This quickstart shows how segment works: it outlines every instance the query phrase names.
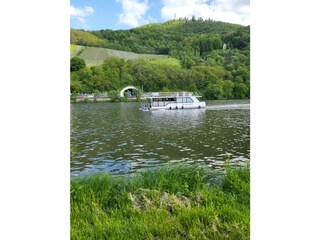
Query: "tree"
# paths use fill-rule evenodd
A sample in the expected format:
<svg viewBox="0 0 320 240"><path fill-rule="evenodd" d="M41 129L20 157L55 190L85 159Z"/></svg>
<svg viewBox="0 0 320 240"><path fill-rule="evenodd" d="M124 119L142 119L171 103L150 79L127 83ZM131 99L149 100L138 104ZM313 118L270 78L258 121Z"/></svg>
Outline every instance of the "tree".
<svg viewBox="0 0 320 240"><path fill-rule="evenodd" d="M113 102L117 102L121 100L119 94L119 92L115 90L110 91L108 92L108 96L111 100Z"/></svg>
<svg viewBox="0 0 320 240"><path fill-rule="evenodd" d="M226 80L224 81L223 82L223 86L222 84L223 92L223 97L226 99L232 99L233 97L233 92L234 86L235 84L230 80Z"/></svg>
<svg viewBox="0 0 320 240"><path fill-rule="evenodd" d="M196 83L192 83L189 87L189 91L194 92L192 93L198 94L199 91L195 84Z"/></svg>
<svg viewBox="0 0 320 240"><path fill-rule="evenodd" d="M78 71L86 67L86 65L85 61L81 58L77 57L73 57L72 59L71 57L70 64L70 70L71 72L76 71Z"/></svg>
<svg viewBox="0 0 320 240"><path fill-rule="evenodd" d="M205 95L204 93L205 98L210 99L215 99L213 100L220 99L221 99L223 95L223 91L222 87L218 84L214 84L210 83L207 87L205 91Z"/></svg>
<svg viewBox="0 0 320 240"><path fill-rule="evenodd" d="M248 97L249 95L249 90L247 86L243 83L235 83L234 89L233 90L233 94L235 99L243 99Z"/></svg>
<svg viewBox="0 0 320 240"><path fill-rule="evenodd" d="M105 74L106 80L107 78L110 82L113 89L117 89L121 87L124 84L122 83L123 77L123 70L125 63L124 59L121 59L117 57L108 57L104 62L101 67Z"/></svg>
<svg viewBox="0 0 320 240"><path fill-rule="evenodd" d="M71 94L72 93L78 93L82 92L84 87L83 86L81 82L75 79L74 80L71 76L70 87Z"/></svg>

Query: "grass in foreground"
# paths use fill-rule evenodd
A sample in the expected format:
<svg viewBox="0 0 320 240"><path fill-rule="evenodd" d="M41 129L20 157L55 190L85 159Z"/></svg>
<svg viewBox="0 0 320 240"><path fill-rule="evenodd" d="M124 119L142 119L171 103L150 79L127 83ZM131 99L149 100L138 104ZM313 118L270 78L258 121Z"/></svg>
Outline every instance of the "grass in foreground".
<svg viewBox="0 0 320 240"><path fill-rule="evenodd" d="M208 168L191 165L182 165L174 166L171 165L139 173L133 177L123 176L113 176L105 174L92 175L71 180L71 239L249 239L250 231L250 171L249 166L235 169L228 168L225 174L220 175Z"/></svg>

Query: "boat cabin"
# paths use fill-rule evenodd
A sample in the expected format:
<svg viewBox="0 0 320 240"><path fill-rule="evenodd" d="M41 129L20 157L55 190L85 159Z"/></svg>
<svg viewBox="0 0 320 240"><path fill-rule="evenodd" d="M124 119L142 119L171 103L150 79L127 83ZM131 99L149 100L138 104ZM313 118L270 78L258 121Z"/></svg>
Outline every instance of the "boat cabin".
<svg viewBox="0 0 320 240"><path fill-rule="evenodd" d="M143 110L156 110L165 109L165 110L169 109L169 110L173 109L196 108L204 108L205 106L205 102L201 102L196 98L201 96L196 96L192 93L188 92L176 92L174 93L149 93L144 95L146 99L146 103L142 106Z"/></svg>

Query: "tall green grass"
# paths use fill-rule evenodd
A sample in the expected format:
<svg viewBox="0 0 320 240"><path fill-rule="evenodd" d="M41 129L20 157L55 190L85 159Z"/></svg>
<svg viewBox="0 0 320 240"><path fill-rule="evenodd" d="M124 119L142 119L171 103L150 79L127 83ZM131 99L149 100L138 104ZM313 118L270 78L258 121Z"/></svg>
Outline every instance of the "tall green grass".
<svg viewBox="0 0 320 240"><path fill-rule="evenodd" d="M98 174L77 178L71 180L71 239L249 239L250 229L250 173L249 166L233 169L228 167L225 173L220 174L204 166L184 165L169 165L163 167L138 173L133 176L113 176L106 174Z"/></svg>

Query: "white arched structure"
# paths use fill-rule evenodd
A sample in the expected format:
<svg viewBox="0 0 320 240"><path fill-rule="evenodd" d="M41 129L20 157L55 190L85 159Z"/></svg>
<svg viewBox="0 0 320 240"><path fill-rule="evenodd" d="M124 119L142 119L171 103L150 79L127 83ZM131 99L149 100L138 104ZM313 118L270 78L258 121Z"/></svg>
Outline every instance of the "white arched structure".
<svg viewBox="0 0 320 240"><path fill-rule="evenodd" d="M124 88L120 91L120 97L124 97L124 95L125 91L130 90L139 90L135 87L133 86L129 86Z"/></svg>

